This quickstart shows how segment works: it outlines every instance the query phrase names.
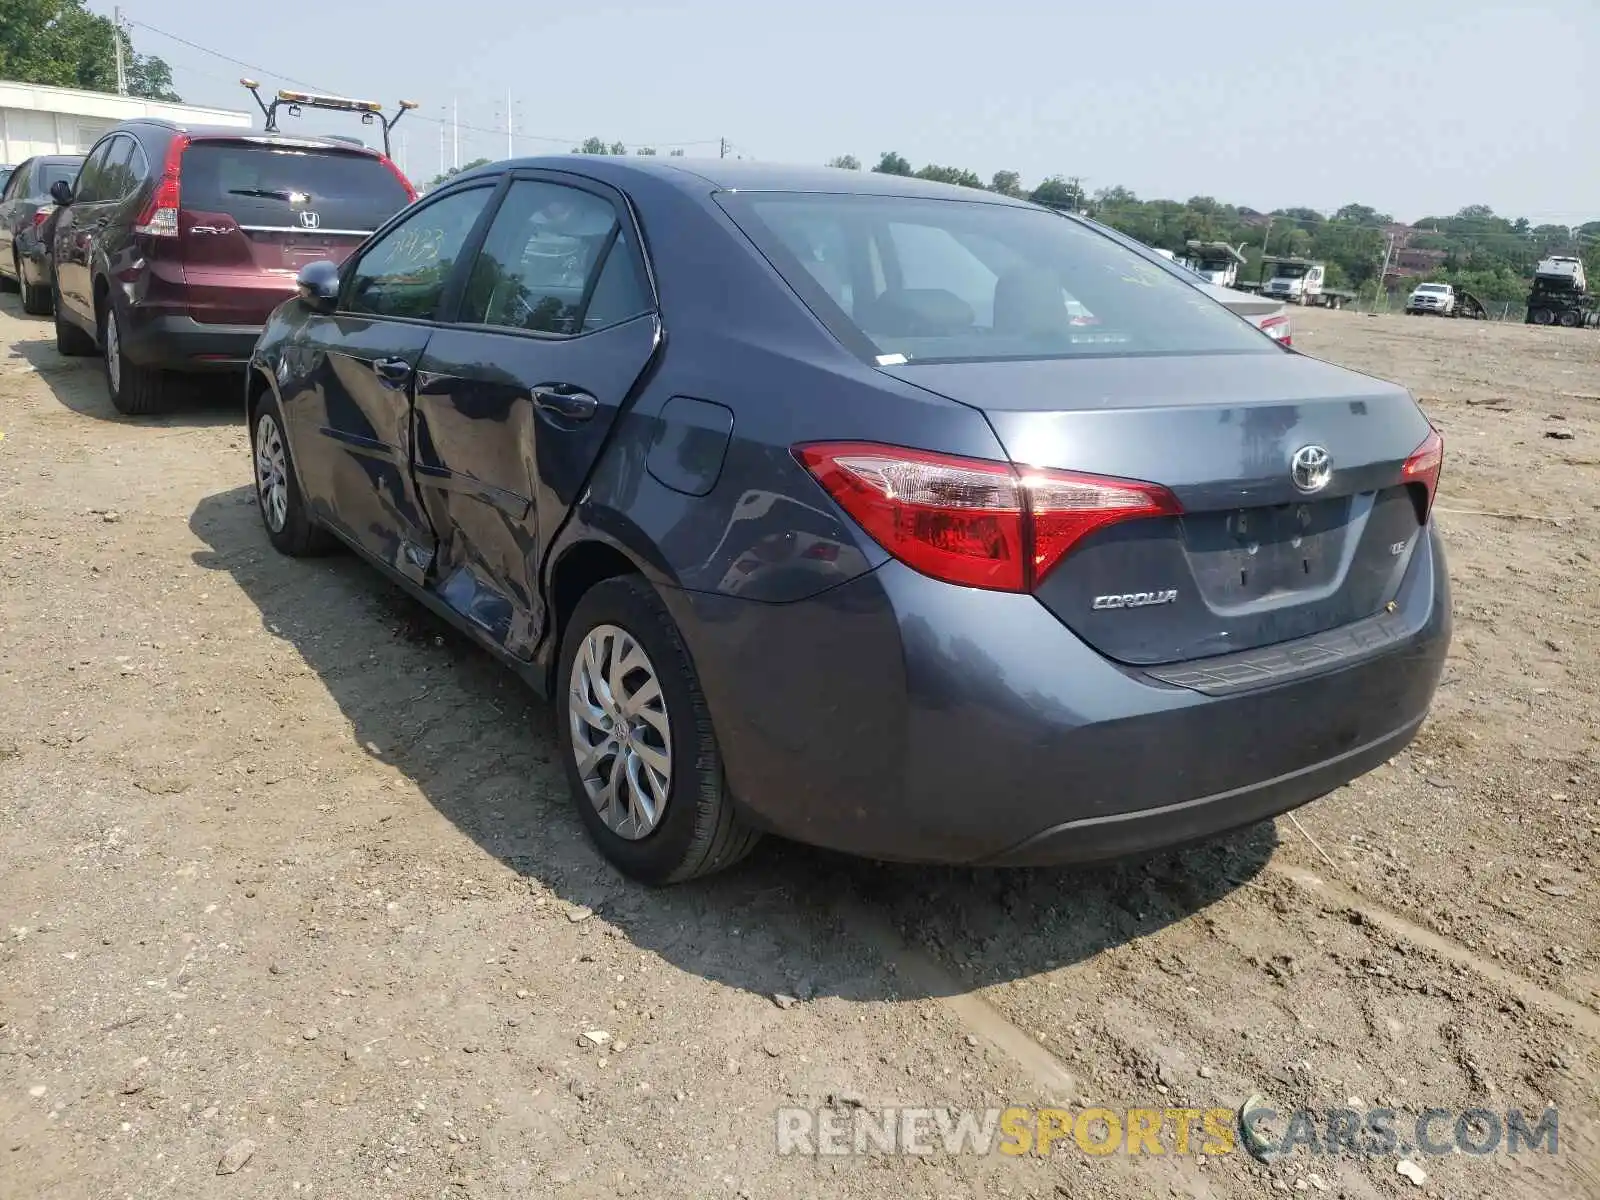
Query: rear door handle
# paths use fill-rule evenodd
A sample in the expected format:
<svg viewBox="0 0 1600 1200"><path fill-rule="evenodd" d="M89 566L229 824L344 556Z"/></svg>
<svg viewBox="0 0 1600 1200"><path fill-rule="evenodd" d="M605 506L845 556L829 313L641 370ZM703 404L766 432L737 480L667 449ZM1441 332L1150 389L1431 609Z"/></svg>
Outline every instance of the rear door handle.
<svg viewBox="0 0 1600 1200"><path fill-rule="evenodd" d="M394 387L403 386L409 381L413 373L413 367L407 360L399 358L390 358L373 361L372 368L375 374L382 383Z"/></svg>
<svg viewBox="0 0 1600 1200"><path fill-rule="evenodd" d="M538 411L548 416L581 423L590 419L598 412L599 402L595 397L569 385L551 384L532 388L533 401Z"/></svg>

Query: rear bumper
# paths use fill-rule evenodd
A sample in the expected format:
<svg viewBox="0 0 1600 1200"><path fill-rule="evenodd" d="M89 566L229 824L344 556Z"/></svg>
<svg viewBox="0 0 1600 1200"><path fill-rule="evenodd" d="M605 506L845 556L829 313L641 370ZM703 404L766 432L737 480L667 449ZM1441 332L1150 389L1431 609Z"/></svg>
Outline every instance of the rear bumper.
<svg viewBox="0 0 1600 1200"><path fill-rule="evenodd" d="M1209 669L1197 685L1183 686L1107 661L1078 640L1034 599L940 585L894 562L804 603L770 605L693 592L668 595L700 672L733 793L754 822L798 840L876 858L1017 865L1095 860L1182 844L1267 818L1310 801L1371 769L1404 747L1427 713L1450 641L1449 593L1441 547L1432 533L1413 562L1395 619L1406 623L1375 651L1301 655L1260 686L1243 686Z"/></svg>
<svg viewBox="0 0 1600 1200"><path fill-rule="evenodd" d="M247 364L261 330L261 326L216 325L202 324L185 315L167 312L156 314L141 311L139 305L133 305L123 335L124 354L140 366L180 371L229 370L242 368Z"/></svg>

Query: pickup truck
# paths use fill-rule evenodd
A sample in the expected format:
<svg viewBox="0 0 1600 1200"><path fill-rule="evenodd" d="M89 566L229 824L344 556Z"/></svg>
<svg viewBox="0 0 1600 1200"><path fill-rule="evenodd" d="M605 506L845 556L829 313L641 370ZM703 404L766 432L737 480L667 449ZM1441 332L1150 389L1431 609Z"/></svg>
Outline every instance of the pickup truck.
<svg viewBox="0 0 1600 1200"><path fill-rule="evenodd" d="M1407 315L1431 314L1445 316L1454 315L1456 304L1456 294L1452 285L1443 283L1422 283L1415 288L1406 301L1405 311Z"/></svg>

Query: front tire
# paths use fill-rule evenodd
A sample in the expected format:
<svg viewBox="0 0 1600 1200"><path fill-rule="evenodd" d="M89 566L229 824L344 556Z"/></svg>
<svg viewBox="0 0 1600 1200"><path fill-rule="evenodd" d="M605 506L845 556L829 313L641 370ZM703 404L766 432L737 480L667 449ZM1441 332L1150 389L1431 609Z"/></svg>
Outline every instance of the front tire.
<svg viewBox="0 0 1600 1200"><path fill-rule="evenodd" d="M280 407L276 398L270 392L263 396L254 411L251 442L258 510L269 540L277 551L291 557L310 557L325 553L335 546L332 536L313 520L300 489Z"/></svg>
<svg viewBox="0 0 1600 1200"><path fill-rule="evenodd" d="M649 585L634 575L601 581L580 599L564 633L556 681L558 736L572 794L582 822L601 853L624 874L650 884L673 884L726 868L743 858L761 837L742 823L728 792L710 714L692 660L665 605Z"/></svg>
<svg viewBox="0 0 1600 1200"><path fill-rule="evenodd" d="M54 316L56 346L58 353L66 357L86 357L96 352L95 338L65 318L59 292L52 285L52 305Z"/></svg>

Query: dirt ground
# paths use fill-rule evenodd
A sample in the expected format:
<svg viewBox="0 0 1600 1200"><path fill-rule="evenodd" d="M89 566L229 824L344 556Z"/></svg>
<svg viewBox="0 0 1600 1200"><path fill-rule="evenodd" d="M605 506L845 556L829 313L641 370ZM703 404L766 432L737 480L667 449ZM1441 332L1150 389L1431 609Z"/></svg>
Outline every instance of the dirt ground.
<svg viewBox="0 0 1600 1200"><path fill-rule="evenodd" d="M1454 571L1456 642L1432 718L1414 746L1378 771L1284 819L1197 849L1106 869L1002 872L886 867L772 842L727 876L658 893L623 882L590 849L568 804L546 712L508 675L349 558L294 563L270 551L253 510L246 440L231 382L200 387L184 410L157 420L120 420L108 408L97 362L59 359L48 331L6 296L0 324L0 1197L169 1197L1234 1197L1289 1192L1350 1197L1600 1196L1600 900L1600 336L1584 332L1321 312L1297 314L1297 343L1307 352L1404 382L1417 393L1448 441L1440 513ZM776 1108L1063 1106L1236 1108L1256 1093L1275 1106L1560 1110L1559 1153L1410 1155L1427 1177L1413 1183L1386 1157L1086 1154L1069 1138L1053 1154L779 1155Z"/></svg>

